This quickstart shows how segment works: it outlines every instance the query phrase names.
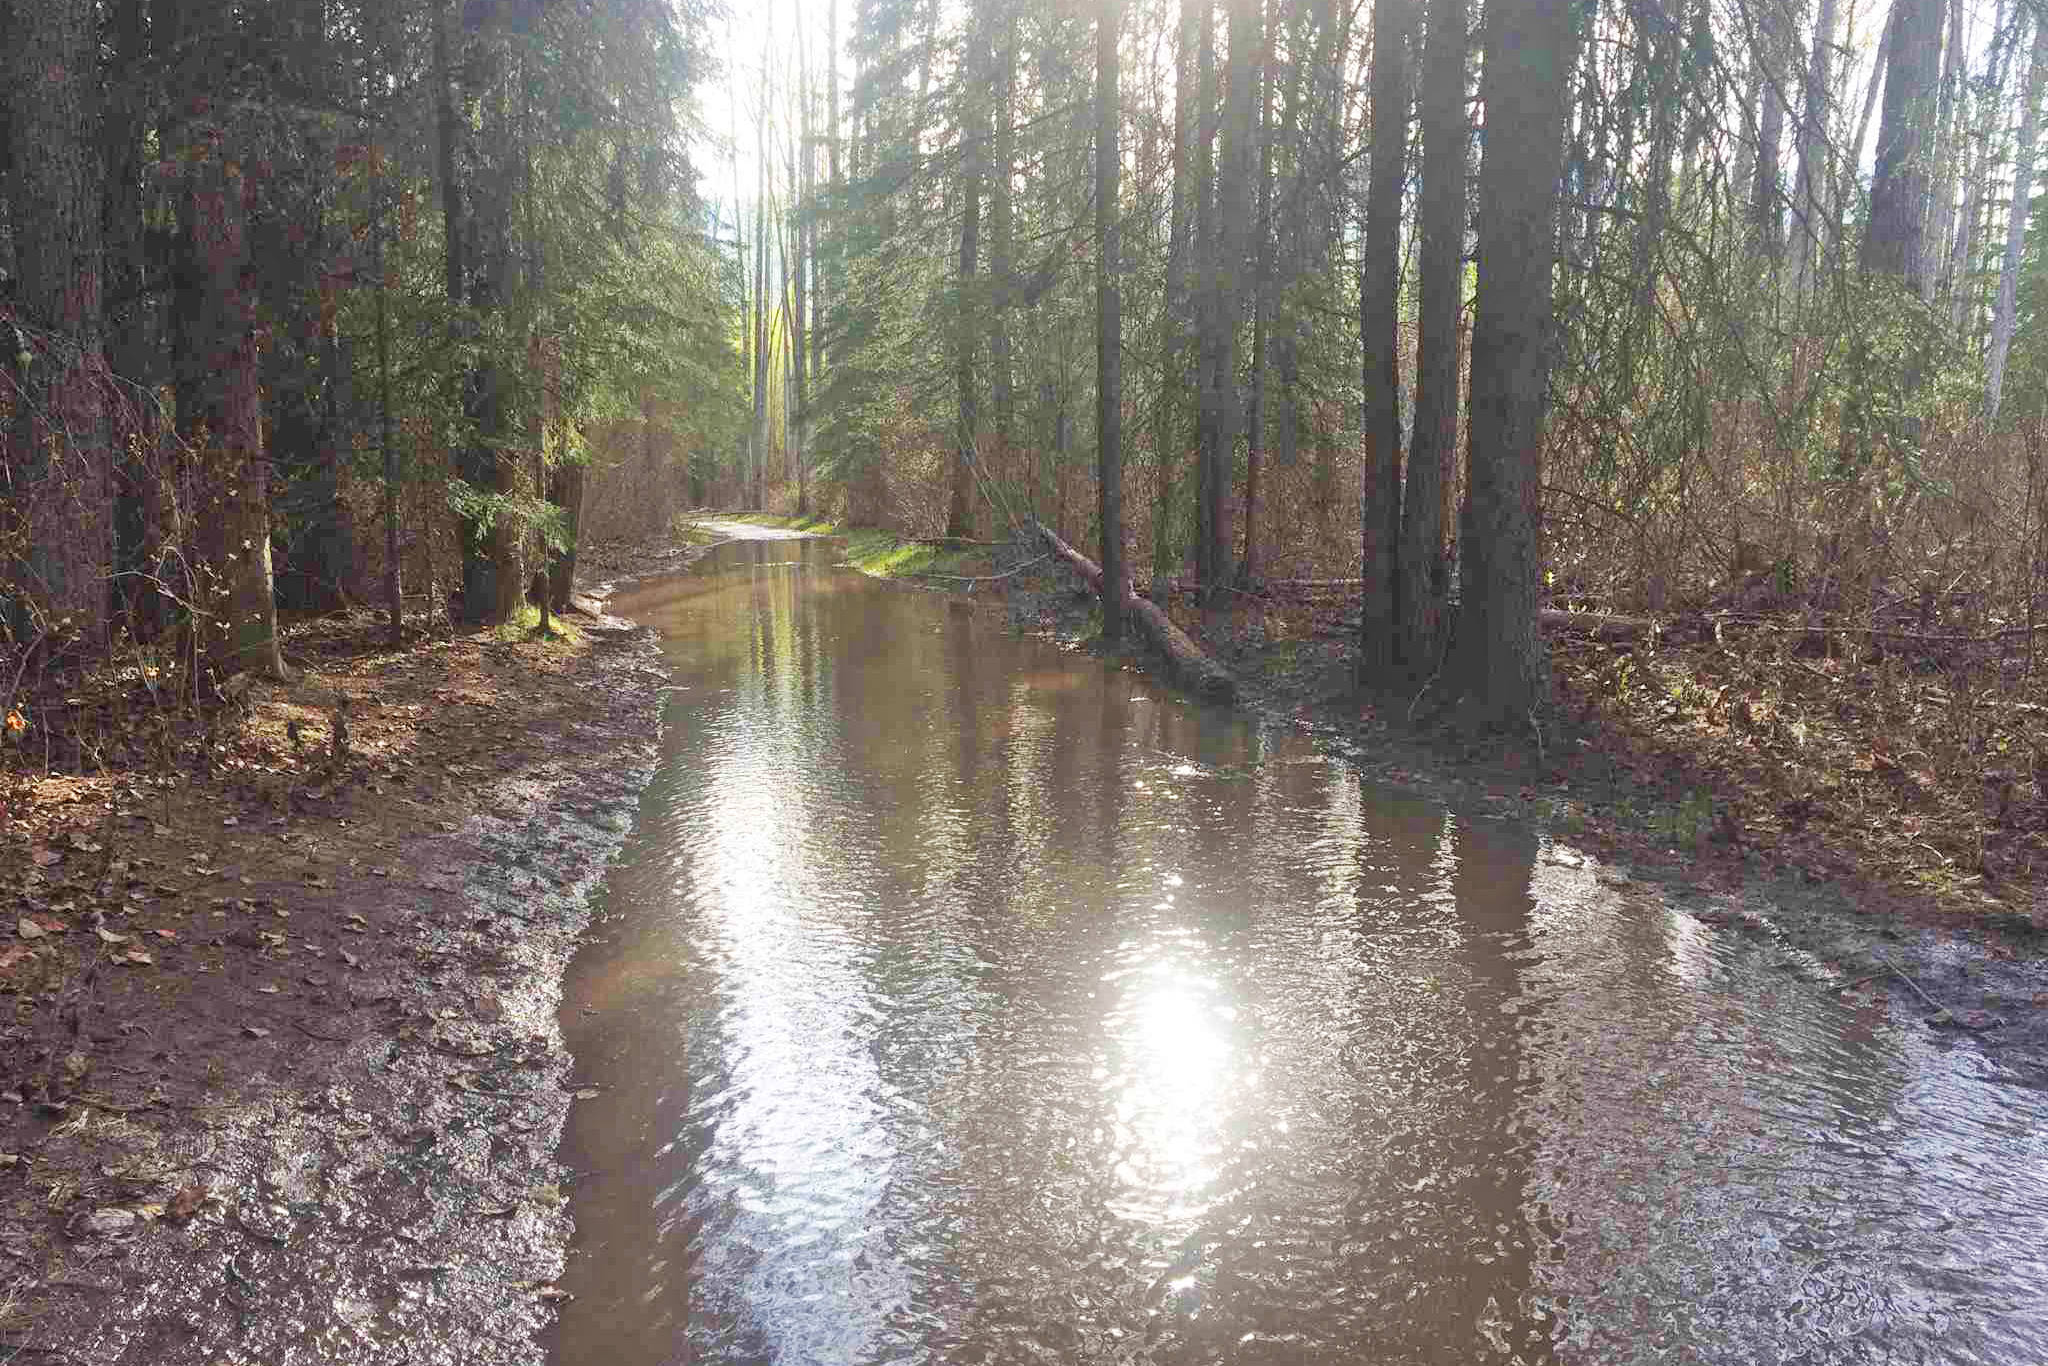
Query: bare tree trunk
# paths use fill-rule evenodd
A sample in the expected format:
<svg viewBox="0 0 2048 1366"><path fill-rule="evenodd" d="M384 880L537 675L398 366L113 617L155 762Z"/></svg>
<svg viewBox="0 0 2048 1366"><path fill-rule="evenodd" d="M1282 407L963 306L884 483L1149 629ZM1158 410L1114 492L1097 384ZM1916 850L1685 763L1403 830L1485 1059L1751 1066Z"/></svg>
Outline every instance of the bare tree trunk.
<svg viewBox="0 0 2048 1366"><path fill-rule="evenodd" d="M1217 489L1216 447L1222 442L1219 430L1226 421L1217 384L1225 363L1218 353L1222 340L1221 274L1225 240L1217 204L1216 138L1219 86L1214 43L1214 0L1197 0L1197 84L1194 151L1195 253L1201 276L1196 324L1197 408L1195 565L1198 582L1206 586L1219 580L1223 570L1216 562L1216 511L1223 498Z"/></svg>
<svg viewBox="0 0 2048 1366"><path fill-rule="evenodd" d="M1412 84L1408 65L1416 17L1414 0L1374 0L1371 68L1371 155L1360 285L1361 335L1364 355L1365 439L1362 558L1364 579L1360 667L1365 678L1392 680L1400 664L1399 637L1402 603L1398 550L1402 523L1399 292L1402 258L1400 231Z"/></svg>
<svg viewBox="0 0 2048 1366"><path fill-rule="evenodd" d="M1231 583L1234 542L1229 494L1234 482L1235 446L1241 411L1237 398L1238 335L1249 296L1252 266L1252 182L1255 170L1254 124L1263 36L1262 0L1227 0L1228 46L1217 180L1209 351L1213 368L1209 380L1213 412L1205 452L1210 473L1204 489L1209 504L1208 529L1211 539L1205 598L1213 604Z"/></svg>
<svg viewBox="0 0 2048 1366"><path fill-rule="evenodd" d="M2015 154L2014 185L1986 368L1985 423L1996 423L2001 404L2002 388L2016 321L2017 287L2027 229L2044 79L2048 79L2048 23L2038 16L2033 18L2035 32L2022 101L2022 115Z"/></svg>
<svg viewBox="0 0 2048 1366"><path fill-rule="evenodd" d="M95 7L89 0L38 0L15 6L0 63L13 164L5 184L14 232L16 317L34 333L11 332L12 376L0 371L0 398L12 412L11 430L0 433L7 459L0 477L0 494L8 505L0 536L0 589L16 644L25 652L42 633L99 648L106 644L113 537L111 467L103 309L102 171L97 143L100 96Z"/></svg>
<svg viewBox="0 0 2048 1366"><path fill-rule="evenodd" d="M1828 146L1827 138L1831 91L1831 69L1839 0L1820 0L1802 98L1802 113L1798 136L1797 195L1790 245L1794 299L1804 300L1812 293L1817 263L1831 242L1834 227L1827 216Z"/></svg>
<svg viewBox="0 0 2048 1366"><path fill-rule="evenodd" d="M1760 108L1754 177L1751 189L1750 218L1758 254L1774 266L1781 252L1783 227L1782 147L1785 117L1784 84L1785 26L1779 0L1758 0L1756 62L1760 88Z"/></svg>
<svg viewBox="0 0 2048 1366"><path fill-rule="evenodd" d="M1896 277L1921 294L1927 266L1925 235L1930 176L1929 157L1937 88L1943 0L1896 0L1868 225L1859 263L1866 274Z"/></svg>
<svg viewBox="0 0 2048 1366"><path fill-rule="evenodd" d="M1950 0L1948 39L1941 67L1937 127L1933 134L1933 184L1929 205L1929 261L1923 284L1923 298L1931 303L1940 291L1951 289L1956 283L1947 268L1957 228L1957 206L1958 170L1967 167L1969 122L1966 114L1969 67L1963 0Z"/></svg>
<svg viewBox="0 0 2048 1366"><path fill-rule="evenodd" d="M1540 457L1546 416L1557 214L1566 108L1566 78L1573 65L1575 39L1569 7L1546 0L1494 0L1487 8L1481 93L1487 131L1481 162L1478 214L1478 299L1472 339L1469 525L1461 539L1463 556L1460 679L1482 724L1496 725L1529 719L1548 699L1548 663L1536 625L1540 591Z"/></svg>
<svg viewBox="0 0 2048 1366"><path fill-rule="evenodd" d="M1433 672L1443 652L1449 564L1445 552L1444 496L1455 478L1461 388L1459 354L1470 125L1466 112L1468 38L1466 0L1436 0L1431 4L1419 91L1422 161L1417 211L1419 312L1414 431L1408 459L1401 547L1400 657L1417 673Z"/></svg>
<svg viewBox="0 0 2048 1366"><path fill-rule="evenodd" d="M1105 0L1097 22L1095 102L1095 180L1097 259L1097 434L1102 567L1101 603L1103 640L1113 644L1122 640L1128 575L1125 562L1122 513L1121 359L1120 242L1120 119L1118 42L1121 13L1121 0Z"/></svg>
<svg viewBox="0 0 2048 1366"><path fill-rule="evenodd" d="M1188 261L1196 211L1190 180L1191 145L1196 135L1197 98L1193 68L1197 43L1197 0L1180 0L1175 61L1176 74L1168 254L1165 269L1165 296L1161 313L1161 377L1155 409L1153 440L1157 478L1153 515L1152 594L1162 605L1179 557L1174 518L1181 460L1186 444L1185 395L1191 312L1187 281Z"/></svg>
<svg viewBox="0 0 2048 1366"><path fill-rule="evenodd" d="M1257 201L1253 271L1251 284L1253 329L1248 399L1246 405L1246 469L1243 552L1237 575L1240 585L1249 588L1257 579L1259 554L1257 536L1266 425L1270 294L1273 270L1273 148L1270 123L1271 82L1276 24L1267 23L1262 54L1256 126L1259 162L1256 193Z"/></svg>
<svg viewBox="0 0 2048 1366"><path fill-rule="evenodd" d="M988 154L985 112L974 86L986 77L986 15L980 5L970 21L971 30L963 88L965 103L961 133L960 166L961 224L958 249L956 334L954 339L957 416L955 460L951 473L946 535L971 538L975 531L972 499L979 430L979 397L975 363L980 340L980 311L975 297L985 162Z"/></svg>
<svg viewBox="0 0 2048 1366"><path fill-rule="evenodd" d="M1015 271L1013 189L1015 154L1015 91L1017 44L1017 16L1013 6L1002 5L996 18L999 28L996 47L990 185L989 335L992 411L996 451L993 469L1007 470L1016 446L1016 410L1010 315L1012 309Z"/></svg>

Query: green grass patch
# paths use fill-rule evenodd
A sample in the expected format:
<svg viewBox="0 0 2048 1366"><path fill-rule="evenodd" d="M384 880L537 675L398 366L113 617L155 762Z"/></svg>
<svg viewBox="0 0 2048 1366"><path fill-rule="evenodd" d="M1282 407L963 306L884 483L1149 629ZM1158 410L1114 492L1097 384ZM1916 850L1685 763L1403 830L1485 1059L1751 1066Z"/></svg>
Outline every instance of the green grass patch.
<svg viewBox="0 0 2048 1366"><path fill-rule="evenodd" d="M573 645L580 644L583 638L579 630L559 614L550 614L547 631L543 637L540 628L540 614L537 606L528 604L523 606L514 617L491 628L493 637L504 643L517 643L540 639L553 643Z"/></svg>
<svg viewBox="0 0 2048 1366"><path fill-rule="evenodd" d="M846 564L872 577L891 578L930 575L952 575L961 578L984 576L990 572L988 555L985 551L973 548L956 548L905 540L885 531L862 527L845 533Z"/></svg>
<svg viewBox="0 0 2048 1366"><path fill-rule="evenodd" d="M824 535L838 534L840 527L826 518L816 516L798 517L759 512L716 514L706 519L715 522L733 522Z"/></svg>

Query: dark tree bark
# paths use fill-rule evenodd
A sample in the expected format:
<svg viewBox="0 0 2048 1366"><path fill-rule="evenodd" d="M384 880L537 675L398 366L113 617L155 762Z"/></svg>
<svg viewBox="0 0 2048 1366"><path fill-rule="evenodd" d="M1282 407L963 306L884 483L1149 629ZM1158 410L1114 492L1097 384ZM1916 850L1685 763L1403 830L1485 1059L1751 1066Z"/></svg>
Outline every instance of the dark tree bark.
<svg viewBox="0 0 2048 1366"><path fill-rule="evenodd" d="M278 644L272 577L269 510L271 462L263 441L256 301L248 288L249 264L242 175L221 151L221 130L198 120L185 130L203 152L186 163L180 217L180 256L176 302L177 406L180 434L196 454L201 505L196 516L200 557L208 577L201 594L208 660L220 675L251 671L274 677L286 676Z"/></svg>
<svg viewBox="0 0 2048 1366"><path fill-rule="evenodd" d="M1500 725L1530 718L1548 700L1548 665L1536 624L1541 584L1539 486L1551 343L1553 276L1568 76L1578 48L1572 6L1562 0L1493 0L1485 14L1481 92L1485 124L1478 203L1478 299L1472 340L1468 523L1460 542L1463 563L1459 677L1479 724Z"/></svg>
<svg viewBox="0 0 2048 1366"><path fill-rule="evenodd" d="M1449 561L1445 553L1445 497L1455 480L1460 399L1460 335L1470 127L1465 107L1469 45L1467 0L1435 0L1430 8L1419 99L1422 148L1421 181L1417 205L1419 310L1414 429L1405 487L1401 550L1400 656L1416 673L1431 673L1441 662L1446 621Z"/></svg>
<svg viewBox="0 0 2048 1366"><path fill-rule="evenodd" d="M1223 249L1217 201L1216 143L1219 87L1214 40L1214 0L1193 0L1197 74L1192 146L1193 250L1200 277L1195 321L1196 341L1195 568L1197 580L1204 585L1217 581L1222 571L1215 563L1216 534L1215 511L1222 498L1217 490L1214 451L1220 440L1218 430L1225 418L1216 380L1224 362L1217 355L1222 329L1219 322L1220 266Z"/></svg>
<svg viewBox="0 0 2048 1366"><path fill-rule="evenodd" d="M1922 292L1926 269L1925 230L1930 182L1928 156L1937 98L1943 0L1895 0L1892 20L1868 226L1858 263L1864 274L1897 278L1917 293Z"/></svg>
<svg viewBox="0 0 2048 1366"><path fill-rule="evenodd" d="M99 81L95 5L89 0L38 0L13 5L0 47L12 168L7 178L17 275L12 309L0 299L0 319L14 318L26 329L5 351L11 373L0 377L0 394L9 397L13 413L1 494L7 502L3 567L9 623L22 649L43 633L96 646L105 641L113 536L103 312L102 170L98 144Z"/></svg>
<svg viewBox="0 0 2048 1366"><path fill-rule="evenodd" d="M1400 666L1399 625L1403 613L1398 551L1402 516L1399 291L1401 268L1400 226L1412 86L1408 63L1416 15L1414 0L1375 0L1370 82L1372 133L1360 288L1361 334L1364 354L1365 442L1362 540L1364 580L1360 667L1367 679L1392 680Z"/></svg>
<svg viewBox="0 0 2048 1366"><path fill-rule="evenodd" d="M1097 22L1095 102L1095 178L1097 265L1097 438L1099 468L1102 584L1100 592L1104 640L1112 644L1122 641L1127 578L1122 523L1122 459L1121 304L1119 288L1120 143L1119 56L1120 0L1104 0Z"/></svg>
<svg viewBox="0 0 2048 1366"><path fill-rule="evenodd" d="M1204 435L1206 529L1210 541L1203 597L1213 605L1231 585L1234 544L1230 495L1234 480L1235 448L1241 409L1237 399L1238 337L1250 291L1254 257L1251 215L1256 164L1254 120L1259 82L1259 58L1263 43L1263 12L1260 0L1227 0L1228 43L1215 198L1209 307L1204 341L1209 370L1204 382L1209 416Z"/></svg>

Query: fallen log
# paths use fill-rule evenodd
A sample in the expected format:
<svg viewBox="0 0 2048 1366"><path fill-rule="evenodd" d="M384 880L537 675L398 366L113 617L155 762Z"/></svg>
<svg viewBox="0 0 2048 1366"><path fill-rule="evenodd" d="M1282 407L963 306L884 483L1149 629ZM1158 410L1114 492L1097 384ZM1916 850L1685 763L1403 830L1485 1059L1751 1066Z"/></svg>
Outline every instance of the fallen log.
<svg viewBox="0 0 2048 1366"><path fill-rule="evenodd" d="M1545 607L1538 612L1539 625L1546 629L1588 636L1597 640L1633 640L1657 634L1664 628L1654 619L1591 611L1577 612Z"/></svg>
<svg viewBox="0 0 2048 1366"><path fill-rule="evenodd" d="M1127 617L1137 623L1154 645L1166 656L1183 685L1200 694L1231 700L1236 695L1235 677L1208 656L1153 603L1136 595L1127 580L1123 587L1123 606ZM1103 575L1099 566L1040 524L1036 529L1056 554L1076 571L1099 596L1103 588Z"/></svg>

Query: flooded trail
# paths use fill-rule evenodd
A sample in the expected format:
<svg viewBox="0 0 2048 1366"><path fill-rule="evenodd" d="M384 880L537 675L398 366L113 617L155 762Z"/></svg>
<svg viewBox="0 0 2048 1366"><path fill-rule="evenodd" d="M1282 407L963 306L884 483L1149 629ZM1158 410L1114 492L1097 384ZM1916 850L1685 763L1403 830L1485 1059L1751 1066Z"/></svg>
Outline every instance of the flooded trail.
<svg viewBox="0 0 2048 1366"><path fill-rule="evenodd" d="M562 1363L2020 1362L2048 1359L2048 1102L1879 1006L1846 1003L1785 949L1703 925L1531 831L1377 789L1297 736L1167 696L1143 679L1011 634L985 615L838 571L816 541L724 546L691 575L633 591L613 607L663 630L675 678L662 763L565 992L564 1023L583 1089L566 1137L577 1233L555 1353Z"/></svg>

